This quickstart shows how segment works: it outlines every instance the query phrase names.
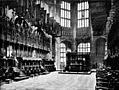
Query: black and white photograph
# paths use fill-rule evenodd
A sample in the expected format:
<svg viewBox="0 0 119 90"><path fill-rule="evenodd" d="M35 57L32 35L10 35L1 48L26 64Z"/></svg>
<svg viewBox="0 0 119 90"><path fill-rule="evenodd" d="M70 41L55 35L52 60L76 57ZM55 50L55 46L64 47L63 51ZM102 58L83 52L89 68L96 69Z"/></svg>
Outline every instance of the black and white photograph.
<svg viewBox="0 0 119 90"><path fill-rule="evenodd" d="M119 0L0 0L0 90L119 90L119 29Z"/></svg>

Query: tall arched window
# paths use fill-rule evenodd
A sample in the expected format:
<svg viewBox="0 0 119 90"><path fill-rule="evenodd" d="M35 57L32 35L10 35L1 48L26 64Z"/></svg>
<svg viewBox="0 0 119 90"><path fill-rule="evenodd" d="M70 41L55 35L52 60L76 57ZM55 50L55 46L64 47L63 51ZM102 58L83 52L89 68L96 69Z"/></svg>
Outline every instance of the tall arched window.
<svg viewBox="0 0 119 90"><path fill-rule="evenodd" d="M61 43L60 46L60 54L61 64L62 62L65 66L66 64L66 47L64 43Z"/></svg>
<svg viewBox="0 0 119 90"><path fill-rule="evenodd" d="M61 7L61 26L66 27L70 27L70 21L71 17L70 12L70 3L63 1L62 0Z"/></svg>
<svg viewBox="0 0 119 90"><path fill-rule="evenodd" d="M85 27L89 27L89 5L87 1L85 2L78 3L77 7L78 11L77 20L78 18L78 25L77 23L78 26L76 27L80 28Z"/></svg>
<svg viewBox="0 0 119 90"><path fill-rule="evenodd" d="M80 43L78 46L78 53L90 53L90 43Z"/></svg>

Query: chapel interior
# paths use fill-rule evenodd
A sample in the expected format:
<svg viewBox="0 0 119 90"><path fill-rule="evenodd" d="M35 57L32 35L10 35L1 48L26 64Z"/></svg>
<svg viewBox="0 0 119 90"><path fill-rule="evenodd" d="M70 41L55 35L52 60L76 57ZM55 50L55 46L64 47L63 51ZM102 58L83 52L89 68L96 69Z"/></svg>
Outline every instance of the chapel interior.
<svg viewBox="0 0 119 90"><path fill-rule="evenodd" d="M119 86L119 33L119 24L119 0L0 0L0 90L118 90ZM89 80L87 84L85 84L87 80Z"/></svg>

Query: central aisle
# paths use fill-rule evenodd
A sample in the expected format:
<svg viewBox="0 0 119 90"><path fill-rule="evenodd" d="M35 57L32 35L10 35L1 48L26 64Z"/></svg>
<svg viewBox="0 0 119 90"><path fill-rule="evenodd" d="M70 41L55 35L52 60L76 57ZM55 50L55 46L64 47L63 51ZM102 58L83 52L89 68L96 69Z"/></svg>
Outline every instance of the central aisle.
<svg viewBox="0 0 119 90"><path fill-rule="evenodd" d="M31 78L17 82L15 82L8 84L4 84L1 88L1 90L96 90L94 89L95 87L95 81L96 83L95 79L96 81L95 73L91 73L90 75L76 74L58 74L58 72L53 72L51 73L46 75L42 75Z"/></svg>

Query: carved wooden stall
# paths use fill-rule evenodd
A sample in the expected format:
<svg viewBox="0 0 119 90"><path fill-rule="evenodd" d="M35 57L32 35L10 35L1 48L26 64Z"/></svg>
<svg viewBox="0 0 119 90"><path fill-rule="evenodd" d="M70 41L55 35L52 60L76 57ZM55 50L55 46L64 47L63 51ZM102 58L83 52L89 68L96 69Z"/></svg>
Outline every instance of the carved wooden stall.
<svg viewBox="0 0 119 90"><path fill-rule="evenodd" d="M5 69L10 68L5 65L9 65L11 60L15 65L16 63L13 62L17 62L18 62L16 67L26 74L27 76L31 76L31 74L40 74L41 72L41 61L43 64L42 60L47 54L52 52L52 40L55 39L55 38L60 31L61 27L60 28L60 24L55 22L54 17L50 17L49 18L50 13L46 13L46 11L42 6L41 8L41 3L37 3L36 5L36 0L26 0L28 1L20 0L0 0L0 29L1 27L0 34L0 58L0 64L4 65L1 68L0 66L0 71L3 67L7 68ZM54 61L48 61L46 60L47 68L54 68ZM0 75L0 77L3 77L5 75ZM5 57L6 57L6 59L2 58ZM47 71L51 71L53 70L49 70ZM51 20L50 18L51 18L53 19ZM55 55L54 52L53 55ZM52 54L51 57L52 59ZM10 66L13 67L15 66Z"/></svg>

